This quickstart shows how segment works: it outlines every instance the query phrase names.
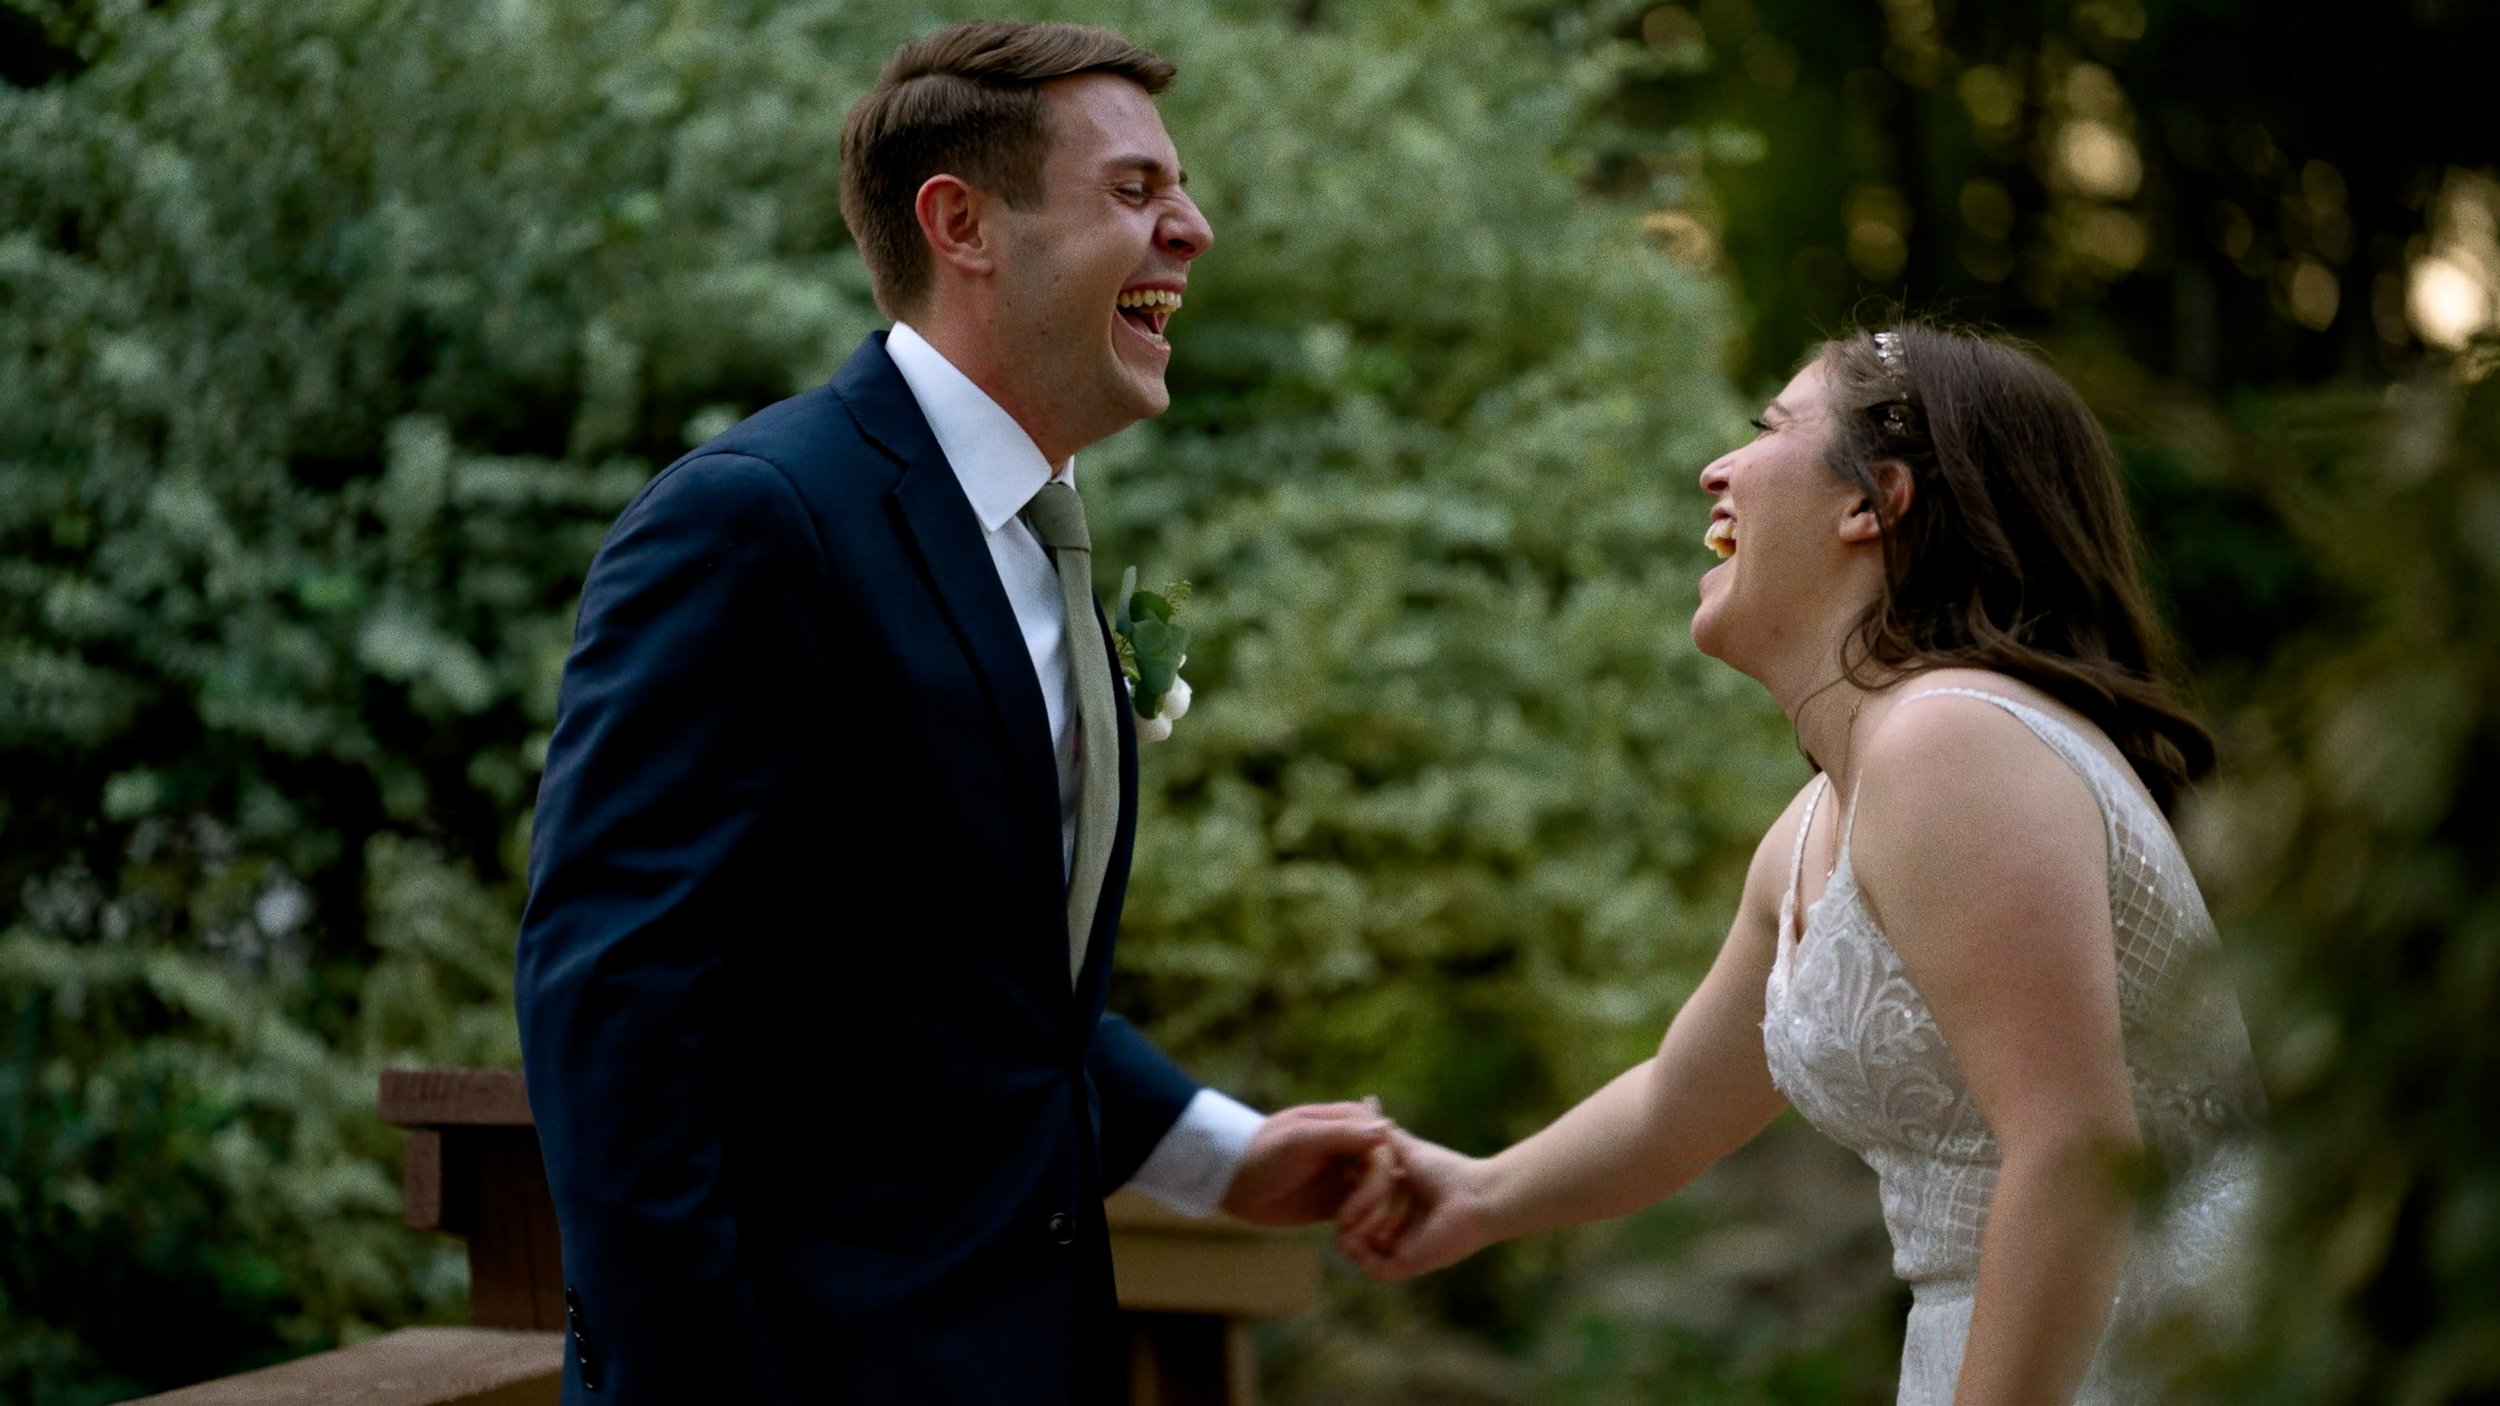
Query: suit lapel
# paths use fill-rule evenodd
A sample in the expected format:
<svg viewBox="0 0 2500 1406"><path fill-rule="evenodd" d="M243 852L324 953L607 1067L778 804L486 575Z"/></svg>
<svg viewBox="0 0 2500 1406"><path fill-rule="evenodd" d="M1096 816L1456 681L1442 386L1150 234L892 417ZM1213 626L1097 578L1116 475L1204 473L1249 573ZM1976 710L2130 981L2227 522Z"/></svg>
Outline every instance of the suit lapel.
<svg viewBox="0 0 2500 1406"><path fill-rule="evenodd" d="M1055 933L1065 935L1063 864L1057 771L1039 680L980 525L958 480L878 334L858 351L836 379L835 388L864 432L905 466L889 497L900 530L913 546L931 589L978 674L1005 743L1011 806L1025 837L1029 858L1051 877ZM1064 985L1065 945L1060 946L1053 964Z"/></svg>

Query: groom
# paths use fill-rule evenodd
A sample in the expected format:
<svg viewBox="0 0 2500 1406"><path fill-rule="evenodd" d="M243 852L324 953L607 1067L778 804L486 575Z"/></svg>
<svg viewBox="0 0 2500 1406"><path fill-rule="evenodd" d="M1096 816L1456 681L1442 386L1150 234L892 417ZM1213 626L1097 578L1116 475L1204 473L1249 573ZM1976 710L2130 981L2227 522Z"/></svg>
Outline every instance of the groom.
<svg viewBox="0 0 2500 1406"><path fill-rule="evenodd" d="M1103 1004L1136 821L1135 728L1093 597L1087 521L1071 477L1073 452L1167 406L1165 325L1211 236L1153 104L1173 66L1100 29L987 23L952 27L899 50L844 127L843 207L893 330L869 338L831 383L764 410L662 471L618 520L587 576L537 812L516 983L528 1085L562 1229L571 1335L566 1402L1095 1402L1119 1398L1124 1374L1101 1199L1126 1184L1188 1210L1281 1225L1330 1218L1386 1126L1359 1104L1322 1105L1262 1117L1193 1081Z"/></svg>

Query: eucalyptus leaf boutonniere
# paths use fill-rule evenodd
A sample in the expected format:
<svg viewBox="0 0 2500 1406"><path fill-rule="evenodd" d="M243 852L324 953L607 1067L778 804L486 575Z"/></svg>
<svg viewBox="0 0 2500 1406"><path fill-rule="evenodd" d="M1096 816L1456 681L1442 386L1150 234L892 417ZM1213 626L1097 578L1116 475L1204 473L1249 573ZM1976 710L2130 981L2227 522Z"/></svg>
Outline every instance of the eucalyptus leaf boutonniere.
<svg viewBox="0 0 2500 1406"><path fill-rule="evenodd" d="M1169 584L1160 592L1138 590L1136 568L1132 566L1123 574L1113 624L1119 660L1138 719L1137 734L1140 743L1164 740L1172 734L1174 724L1189 711L1191 688L1179 673L1187 658L1189 631L1177 622L1178 609L1191 593L1188 581Z"/></svg>

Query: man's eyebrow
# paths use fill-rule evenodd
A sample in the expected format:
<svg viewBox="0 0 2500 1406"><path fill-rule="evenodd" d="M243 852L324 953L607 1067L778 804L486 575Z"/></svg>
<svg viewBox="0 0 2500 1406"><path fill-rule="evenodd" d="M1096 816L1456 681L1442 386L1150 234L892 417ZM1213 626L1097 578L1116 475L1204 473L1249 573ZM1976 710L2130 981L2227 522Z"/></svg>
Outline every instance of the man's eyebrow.
<svg viewBox="0 0 2500 1406"><path fill-rule="evenodd" d="M1188 176L1185 170L1175 171L1156 157L1140 154L1113 157L1105 164L1113 170L1136 170L1158 180L1168 180L1175 184L1187 186Z"/></svg>

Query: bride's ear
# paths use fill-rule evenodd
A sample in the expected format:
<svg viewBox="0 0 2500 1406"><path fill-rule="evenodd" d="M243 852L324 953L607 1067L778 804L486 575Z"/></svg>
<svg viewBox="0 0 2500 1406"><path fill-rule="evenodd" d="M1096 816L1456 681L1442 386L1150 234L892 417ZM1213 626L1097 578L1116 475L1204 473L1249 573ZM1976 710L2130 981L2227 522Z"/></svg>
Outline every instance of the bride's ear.
<svg viewBox="0 0 2500 1406"><path fill-rule="evenodd" d="M1908 465L1898 460L1882 460L1869 465L1876 484L1877 496L1859 496L1840 525L1840 536L1845 543L1879 542L1885 524L1896 524L1903 520L1915 497L1915 486ZM1876 510L1879 498L1882 511L1880 521Z"/></svg>

